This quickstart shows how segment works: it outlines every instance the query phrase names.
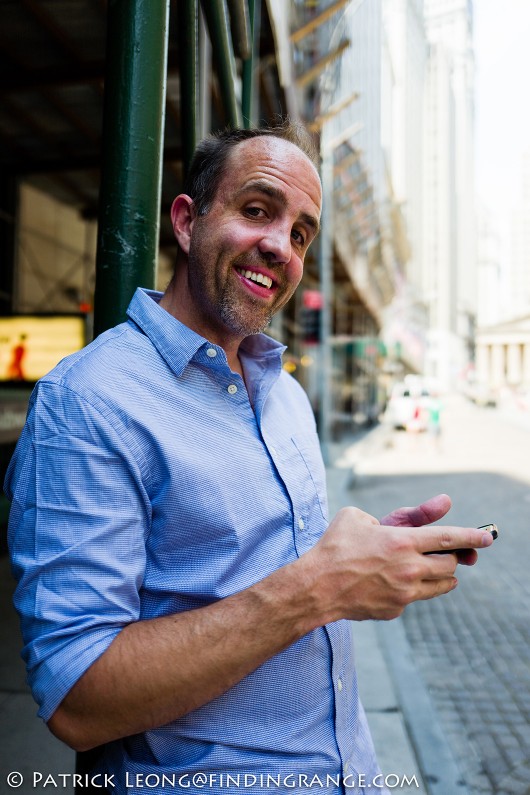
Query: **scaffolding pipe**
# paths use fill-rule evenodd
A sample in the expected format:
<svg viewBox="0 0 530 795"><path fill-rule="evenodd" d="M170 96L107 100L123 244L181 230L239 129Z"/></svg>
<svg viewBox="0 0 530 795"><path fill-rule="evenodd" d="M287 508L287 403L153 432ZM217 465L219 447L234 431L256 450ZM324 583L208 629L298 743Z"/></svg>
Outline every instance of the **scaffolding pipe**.
<svg viewBox="0 0 530 795"><path fill-rule="evenodd" d="M247 0L228 0L228 6L230 15L233 45L235 53L243 60L250 58L252 46L252 37L249 7L253 0L249 0L249 6L247 6Z"/></svg>
<svg viewBox="0 0 530 795"><path fill-rule="evenodd" d="M309 69L309 70L298 77L295 82L298 88L303 88L320 76L320 75L328 65L337 59L345 50L351 46L351 42L348 40L343 40L336 49L329 53L328 53Z"/></svg>
<svg viewBox="0 0 530 795"><path fill-rule="evenodd" d="M242 107L243 123L246 129L257 125L258 68L261 6L260 0L249 0L250 34L252 44L249 57L243 62L242 77Z"/></svg>
<svg viewBox="0 0 530 795"><path fill-rule="evenodd" d="M96 335L125 319L127 306L137 286L154 287L158 252L165 96L166 89L169 0L109 0L107 16L107 40L102 162L97 250L94 333Z"/></svg>
<svg viewBox="0 0 530 795"><path fill-rule="evenodd" d="M315 30L351 1L349 0L336 0L338 1L329 6L321 13L312 19L300 29L291 34L290 39L293 44L298 43L304 38Z"/></svg>
<svg viewBox="0 0 530 795"><path fill-rule="evenodd" d="M240 127L242 123L241 110L236 97L235 87L237 79L234 54L230 34L230 25L225 0L202 0L202 8L207 24L212 45L213 56L219 81L221 96L228 123L232 127Z"/></svg>
<svg viewBox="0 0 530 795"><path fill-rule="evenodd" d="M326 125L324 124L321 135L321 172L322 194L321 232L319 238L319 278L322 297L322 307L320 315L320 369L318 410L318 426L323 458L326 465L331 463L330 445L331 441L331 419L333 404L333 388L332 355L330 337L332 329L333 265L333 149L328 145Z"/></svg>
<svg viewBox="0 0 530 795"><path fill-rule="evenodd" d="M179 21L180 89L181 109L182 165L184 178L186 178L199 137L199 121L198 117L200 105L199 56L199 0L181 0L178 7Z"/></svg>

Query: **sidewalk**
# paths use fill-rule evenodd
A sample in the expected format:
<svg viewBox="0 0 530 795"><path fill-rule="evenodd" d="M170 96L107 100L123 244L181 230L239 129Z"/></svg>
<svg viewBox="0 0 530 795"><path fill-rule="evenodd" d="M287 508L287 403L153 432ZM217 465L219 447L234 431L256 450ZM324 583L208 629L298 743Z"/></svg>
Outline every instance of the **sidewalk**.
<svg viewBox="0 0 530 795"><path fill-rule="evenodd" d="M21 773L25 783L15 791L21 795L29 795L36 791L32 785L33 772L40 771L45 775L51 774L73 773L75 768L75 753L52 735L41 720L36 717L37 707L25 682L25 665L20 657L21 641L18 618L12 605L13 580L11 576L8 557L0 556L0 792L8 791L5 784L7 774L13 771ZM61 785L61 792L71 795L74 788Z"/></svg>
<svg viewBox="0 0 530 795"><path fill-rule="evenodd" d="M361 699L366 712L378 758L383 774L389 777L389 787L395 787L397 780L416 778L417 783L400 789L425 795L467 795L467 790L438 720L426 688L416 668L401 620L396 619L390 622L360 622L355 624L354 632L357 669ZM327 473L330 518L342 507L355 504L355 484L357 477L357 465L374 454L388 443L391 432L385 425L380 425L369 431L329 447Z"/></svg>

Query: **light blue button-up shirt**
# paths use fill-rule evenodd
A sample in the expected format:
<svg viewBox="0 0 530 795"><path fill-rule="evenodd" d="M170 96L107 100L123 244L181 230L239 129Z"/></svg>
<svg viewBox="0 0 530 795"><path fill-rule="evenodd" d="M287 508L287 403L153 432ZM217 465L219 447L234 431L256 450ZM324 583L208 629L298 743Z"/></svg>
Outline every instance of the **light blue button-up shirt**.
<svg viewBox="0 0 530 795"><path fill-rule="evenodd" d="M128 623L197 608L246 588L309 550L327 527L325 476L312 412L302 388L280 367L283 347L266 335L250 336L239 349L246 381L229 369L224 350L188 329L158 305L161 294L138 290L129 306L128 321L98 337L91 345L64 360L36 386L29 406L28 419L6 477L6 492L12 501L9 541L18 586L14 600L21 617L28 677L43 720L47 720L76 681ZM357 695L350 622L340 621L309 633L211 702L164 727L108 745L101 769L112 777L112 792L206 791L210 793L280 791L342 793L361 793L359 774L369 782L378 772L365 717ZM209 775L206 785L192 776Z"/></svg>

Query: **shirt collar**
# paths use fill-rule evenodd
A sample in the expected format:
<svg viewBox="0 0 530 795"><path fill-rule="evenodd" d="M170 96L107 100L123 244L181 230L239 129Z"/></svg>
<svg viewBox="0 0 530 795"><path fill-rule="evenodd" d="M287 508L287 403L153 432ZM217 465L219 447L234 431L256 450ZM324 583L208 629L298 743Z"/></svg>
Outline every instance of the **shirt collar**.
<svg viewBox="0 0 530 795"><path fill-rule="evenodd" d="M159 305L163 293L138 287L127 309L127 315L146 335L176 375L180 376L185 368L203 346L211 346L210 342L179 321ZM256 334L245 338L241 344L240 350L245 356L268 363L279 361L286 347L266 334Z"/></svg>

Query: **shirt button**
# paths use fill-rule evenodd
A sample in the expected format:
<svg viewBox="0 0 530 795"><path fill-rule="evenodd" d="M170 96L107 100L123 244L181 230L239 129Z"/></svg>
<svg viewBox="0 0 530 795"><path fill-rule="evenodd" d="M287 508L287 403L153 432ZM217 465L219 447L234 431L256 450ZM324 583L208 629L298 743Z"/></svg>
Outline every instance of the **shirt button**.
<svg viewBox="0 0 530 795"><path fill-rule="evenodd" d="M300 530L304 530L305 526L304 520L301 517L298 521L298 526Z"/></svg>
<svg viewBox="0 0 530 795"><path fill-rule="evenodd" d="M206 352L208 357L211 358L213 358L217 356L217 351L213 348L208 348Z"/></svg>
<svg viewBox="0 0 530 795"><path fill-rule="evenodd" d="M339 677L337 681L337 685L339 693L343 688L343 683L341 678Z"/></svg>
<svg viewBox="0 0 530 795"><path fill-rule="evenodd" d="M227 389L228 393L232 395L236 393L238 390L237 386L234 384L230 384Z"/></svg>

